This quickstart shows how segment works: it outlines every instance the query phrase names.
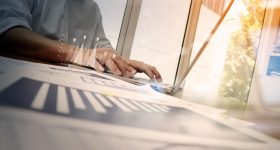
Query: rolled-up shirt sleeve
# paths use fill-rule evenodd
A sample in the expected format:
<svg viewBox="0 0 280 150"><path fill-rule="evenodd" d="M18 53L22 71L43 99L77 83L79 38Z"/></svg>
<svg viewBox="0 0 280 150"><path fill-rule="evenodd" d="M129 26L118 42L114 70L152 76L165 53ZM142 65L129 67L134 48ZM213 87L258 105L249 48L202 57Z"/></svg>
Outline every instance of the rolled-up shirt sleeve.
<svg viewBox="0 0 280 150"><path fill-rule="evenodd" d="M27 28L31 30L32 17L31 12L31 4L26 0L0 0L0 36L4 34L7 31L12 28L19 26Z"/></svg>

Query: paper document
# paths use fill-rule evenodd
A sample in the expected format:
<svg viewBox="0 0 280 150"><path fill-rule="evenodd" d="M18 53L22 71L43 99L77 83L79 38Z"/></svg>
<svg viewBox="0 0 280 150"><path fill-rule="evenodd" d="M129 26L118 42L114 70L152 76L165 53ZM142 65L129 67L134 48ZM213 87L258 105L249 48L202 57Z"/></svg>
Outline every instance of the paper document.
<svg viewBox="0 0 280 150"><path fill-rule="evenodd" d="M275 149L279 148L279 141L251 129L242 124L234 123L220 117L214 117L220 114L223 110L216 109L187 102L183 100L155 92L150 87L131 84L104 74L101 74L94 71L86 71L70 68L19 61L0 57L0 76L1 80L0 89L0 149L7 150L46 150L55 149L64 150L117 149L128 150L133 149L146 150L196 149L219 149L223 150L242 149Z"/></svg>

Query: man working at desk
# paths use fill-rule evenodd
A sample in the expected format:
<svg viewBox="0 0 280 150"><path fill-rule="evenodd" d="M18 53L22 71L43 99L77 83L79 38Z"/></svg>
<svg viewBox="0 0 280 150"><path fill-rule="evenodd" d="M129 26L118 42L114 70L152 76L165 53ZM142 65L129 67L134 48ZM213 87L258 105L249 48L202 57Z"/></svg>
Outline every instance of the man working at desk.
<svg viewBox="0 0 280 150"><path fill-rule="evenodd" d="M102 19L98 5L92 0L0 0L0 42L2 47L7 51L24 56L37 59L51 62L68 63L72 63L96 69L98 71L102 72L107 69L116 75L127 77L131 77L137 72L144 72L153 80L161 81L162 80L160 75L156 68L142 62L123 58L116 53L113 49L109 41L105 36L102 23Z"/></svg>

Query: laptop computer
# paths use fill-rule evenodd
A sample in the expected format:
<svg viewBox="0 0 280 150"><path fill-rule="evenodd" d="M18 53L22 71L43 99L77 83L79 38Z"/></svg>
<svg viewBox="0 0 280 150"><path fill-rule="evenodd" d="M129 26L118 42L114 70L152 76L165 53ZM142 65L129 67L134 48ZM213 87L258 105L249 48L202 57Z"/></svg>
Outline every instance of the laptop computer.
<svg viewBox="0 0 280 150"><path fill-rule="evenodd" d="M170 95L174 95L177 92L182 89L180 86L184 81L193 67L196 63L199 58L204 51L210 41L224 19L226 15L231 7L234 1L235 0L231 0L227 7L221 15L219 19L203 44L198 51L192 62L190 64L183 72L183 74L179 81L177 82L173 85L165 83L162 83L158 82L143 78L138 77L128 78L123 77L114 75L109 72L106 74L122 80L139 86L148 84L152 87L151 88L158 92Z"/></svg>
<svg viewBox="0 0 280 150"><path fill-rule="evenodd" d="M150 84L151 87L155 90L161 93L167 94L169 95L173 95L177 92L182 89L180 86L184 81L193 67L196 63L199 58L204 51L208 44L219 27L224 19L226 15L230 9L234 1L235 0L231 0L227 7L221 15L218 21L215 25L205 41L198 51L198 52L191 63L190 64L183 72L183 74L179 81L177 82L173 85L165 83L156 82L151 80L137 77L132 78L134 79L129 79L121 77L117 77L123 80L131 83L144 84Z"/></svg>

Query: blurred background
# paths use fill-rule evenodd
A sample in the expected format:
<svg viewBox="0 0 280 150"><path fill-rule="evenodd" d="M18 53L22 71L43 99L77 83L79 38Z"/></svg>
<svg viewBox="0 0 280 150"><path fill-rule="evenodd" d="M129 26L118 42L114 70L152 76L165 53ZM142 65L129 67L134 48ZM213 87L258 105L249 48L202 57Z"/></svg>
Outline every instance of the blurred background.
<svg viewBox="0 0 280 150"><path fill-rule="evenodd" d="M272 107L279 106L280 102L280 95L278 91L280 84L280 55L279 16L279 1L255 0L235 0L230 10L199 59L186 78L182 86L183 90L177 93L176 96L199 103L221 107L234 107L241 108L245 107L247 103L258 104ZM100 7L103 15L103 21L107 37L111 40L113 46L125 56L133 59L140 60L152 65L156 66L162 75L164 82L173 85L182 75L195 56L228 5L231 0L152 0L154 1L144 0L137 1L131 0L96 0ZM145 75L140 74L137 76L145 78Z"/></svg>

